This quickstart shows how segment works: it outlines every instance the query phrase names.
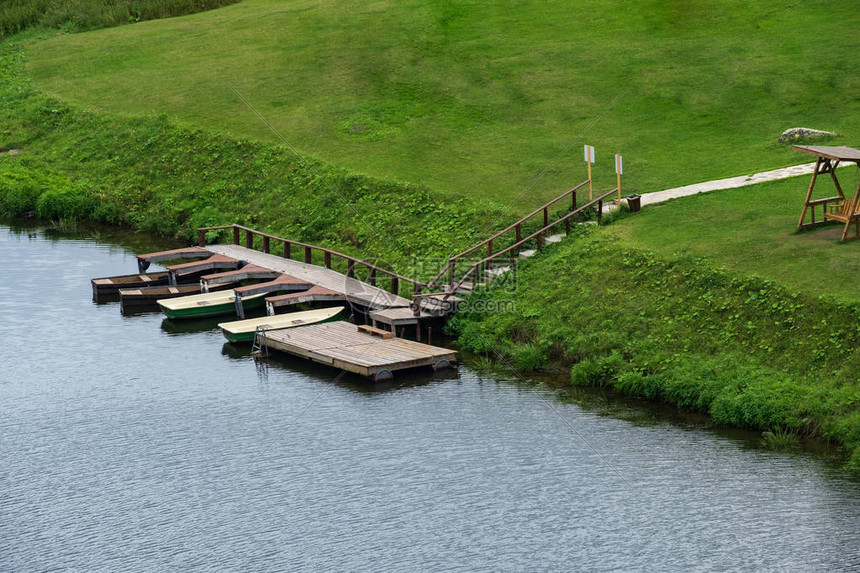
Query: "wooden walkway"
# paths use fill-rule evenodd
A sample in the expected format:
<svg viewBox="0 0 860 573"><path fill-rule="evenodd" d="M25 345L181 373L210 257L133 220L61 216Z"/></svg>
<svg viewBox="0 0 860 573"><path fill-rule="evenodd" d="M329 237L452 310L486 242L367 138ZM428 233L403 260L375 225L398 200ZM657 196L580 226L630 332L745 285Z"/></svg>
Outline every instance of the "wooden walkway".
<svg viewBox="0 0 860 573"><path fill-rule="evenodd" d="M264 343L265 347L305 358L378 380L391 379L395 371L419 367L432 367L436 369L447 367L457 359L455 351L395 337L384 331L372 334L375 329L353 325L347 322L339 321L282 330L270 331L265 334Z"/></svg>
<svg viewBox="0 0 860 573"><path fill-rule="evenodd" d="M380 288L373 286L330 269L294 260L232 244L215 244L204 247L214 253L241 260L282 273L338 293L342 293L347 301L374 310L380 310L390 308L406 308L410 306L411 301Z"/></svg>

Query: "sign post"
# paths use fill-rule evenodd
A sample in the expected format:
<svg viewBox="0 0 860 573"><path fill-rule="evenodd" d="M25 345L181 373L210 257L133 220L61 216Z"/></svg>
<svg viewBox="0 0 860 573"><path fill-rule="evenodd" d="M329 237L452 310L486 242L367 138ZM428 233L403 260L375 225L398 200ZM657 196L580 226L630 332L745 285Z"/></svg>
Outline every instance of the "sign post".
<svg viewBox="0 0 860 573"><path fill-rule="evenodd" d="M593 196L592 175L591 165L595 162L595 151L593 146L585 145L584 148L584 157L588 167L589 200L590 202Z"/></svg>
<svg viewBox="0 0 860 573"><path fill-rule="evenodd" d="M622 155L616 153L615 158L615 168L617 179L617 197L619 208L621 203L621 176L623 173Z"/></svg>

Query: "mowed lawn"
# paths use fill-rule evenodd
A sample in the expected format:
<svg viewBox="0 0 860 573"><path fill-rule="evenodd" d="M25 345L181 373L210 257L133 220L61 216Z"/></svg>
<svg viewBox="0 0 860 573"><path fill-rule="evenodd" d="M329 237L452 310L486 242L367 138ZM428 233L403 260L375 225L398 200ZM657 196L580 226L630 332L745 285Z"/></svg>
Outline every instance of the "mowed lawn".
<svg viewBox="0 0 860 573"><path fill-rule="evenodd" d="M803 162L807 159L775 141L783 129L800 126L833 130L844 136L831 143L860 145L860 80L851 57L860 47L860 14L852 2L748 0L621 2L607 0L522 2L403 0L245 0L236 5L196 15L34 41L28 48L29 68L37 88L88 109L126 114L167 114L183 123L244 138L281 142L266 121L297 151L374 176L423 184L440 193L513 202L513 211L524 211L586 178L581 145L588 142L598 149L594 177L598 189L614 187L613 153L625 155L625 191L648 191Z"/></svg>
<svg viewBox="0 0 860 573"><path fill-rule="evenodd" d="M640 213L632 214L608 227L607 231L621 238L622 244L651 250L660 255L671 257L684 256L705 257L716 266L771 279L797 290L816 295L830 295L842 300L860 301L860 240L840 242L843 224L832 224L799 232L796 228L811 176L804 176L751 186L690 196L644 207ZM852 166L837 170L845 194L853 195L858 183L858 170ZM826 175L816 183L815 198L837 195L832 183Z"/></svg>

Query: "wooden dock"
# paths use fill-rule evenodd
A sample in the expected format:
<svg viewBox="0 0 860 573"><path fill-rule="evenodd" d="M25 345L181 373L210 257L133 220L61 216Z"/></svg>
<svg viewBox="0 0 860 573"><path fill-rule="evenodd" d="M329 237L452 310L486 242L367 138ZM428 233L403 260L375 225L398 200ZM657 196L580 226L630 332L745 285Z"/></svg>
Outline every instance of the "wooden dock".
<svg viewBox="0 0 860 573"><path fill-rule="evenodd" d="M395 371L419 367L446 368L458 357L454 351L392 336L389 332L339 321L283 330L266 332L264 340L260 342L263 346L361 375L372 377L378 381L392 378Z"/></svg>
<svg viewBox="0 0 860 573"><path fill-rule="evenodd" d="M214 253L240 260L279 272L338 293L342 293L347 301L374 310L380 310L388 308L408 308L412 302L400 296L350 277L331 269L298 261L232 244L217 244L204 247Z"/></svg>

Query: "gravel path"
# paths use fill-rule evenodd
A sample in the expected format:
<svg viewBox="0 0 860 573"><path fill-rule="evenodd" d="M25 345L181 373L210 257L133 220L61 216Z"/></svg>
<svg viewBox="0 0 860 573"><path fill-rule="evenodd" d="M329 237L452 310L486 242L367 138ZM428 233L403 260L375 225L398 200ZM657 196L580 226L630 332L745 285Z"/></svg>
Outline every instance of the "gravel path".
<svg viewBox="0 0 860 573"><path fill-rule="evenodd" d="M718 190L734 188L807 174L813 174L815 163L797 165L768 171L699 183L660 191L643 194L641 198L641 204L645 205L662 202L667 200L690 195Z"/></svg>

